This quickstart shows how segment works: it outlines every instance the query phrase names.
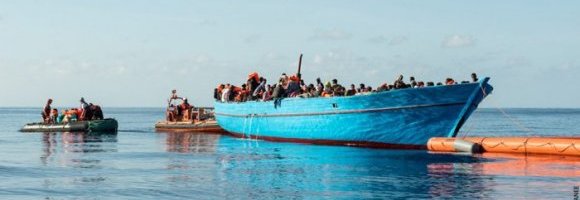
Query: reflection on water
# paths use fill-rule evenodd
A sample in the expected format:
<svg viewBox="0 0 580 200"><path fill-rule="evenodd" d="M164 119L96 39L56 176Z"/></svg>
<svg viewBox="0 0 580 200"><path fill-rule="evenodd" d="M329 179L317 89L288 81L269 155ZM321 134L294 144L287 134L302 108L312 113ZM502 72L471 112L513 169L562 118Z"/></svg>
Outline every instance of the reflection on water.
<svg viewBox="0 0 580 200"><path fill-rule="evenodd" d="M534 176L557 177L562 177L566 178L573 177L580 177L580 157L545 155L528 155L496 153L483 153L485 154L473 155L476 157L494 160L494 162L477 162L466 165L454 163L434 163L429 165L428 167L431 174L442 174L446 176L452 174L459 172L493 176L501 175L506 176Z"/></svg>
<svg viewBox="0 0 580 200"><path fill-rule="evenodd" d="M191 153L206 153L215 152L218 144L218 140L222 136L217 134L211 134L191 132L163 132L166 136L166 149L168 152Z"/></svg>
<svg viewBox="0 0 580 200"><path fill-rule="evenodd" d="M43 154L39 157L44 165L55 164L85 168L98 167L101 161L99 159L87 158L86 154L104 152L116 152L117 150L116 144L117 140L117 135L108 133L95 133L73 132L64 132L60 133L42 133L42 143L43 145L42 150Z"/></svg>

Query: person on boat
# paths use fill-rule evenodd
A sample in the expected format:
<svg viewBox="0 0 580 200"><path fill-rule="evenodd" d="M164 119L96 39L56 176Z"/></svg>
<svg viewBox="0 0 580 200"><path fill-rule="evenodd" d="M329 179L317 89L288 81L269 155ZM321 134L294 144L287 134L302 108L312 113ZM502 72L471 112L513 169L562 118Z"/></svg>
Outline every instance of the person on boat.
<svg viewBox="0 0 580 200"><path fill-rule="evenodd" d="M310 85L306 87L306 91L303 93L297 96L297 97L304 98L309 98L316 97L316 89L313 84L310 84Z"/></svg>
<svg viewBox="0 0 580 200"><path fill-rule="evenodd" d="M63 123L68 123L70 121L70 117L69 110L67 109L65 109L62 114L62 119L60 121Z"/></svg>
<svg viewBox="0 0 580 200"><path fill-rule="evenodd" d="M289 82L289 77L285 74L287 73L282 73L281 78L280 76L281 85L285 90L287 89Z"/></svg>
<svg viewBox="0 0 580 200"><path fill-rule="evenodd" d="M64 123L65 121L66 115L68 111L69 110L63 110L61 115L59 115L57 119L57 123Z"/></svg>
<svg viewBox="0 0 580 200"><path fill-rule="evenodd" d="M256 88L252 94L253 97L251 98L256 99L261 99L263 95L260 94L262 94L266 91L267 81L265 78L261 77L260 78L260 83Z"/></svg>
<svg viewBox="0 0 580 200"><path fill-rule="evenodd" d="M366 87L364 83L360 83L359 86L358 90L357 88L357 93L362 93L363 91Z"/></svg>
<svg viewBox="0 0 580 200"><path fill-rule="evenodd" d="M180 99L182 100L183 98L178 96L177 93L176 89L173 89L169 99L168 100L168 105L170 105L173 100Z"/></svg>
<svg viewBox="0 0 580 200"><path fill-rule="evenodd" d="M283 80L280 80L279 83L275 86L273 91L272 92L272 98L275 99L283 98L285 93L286 93L284 88L283 85Z"/></svg>
<svg viewBox="0 0 580 200"><path fill-rule="evenodd" d="M229 96L231 91L230 90L230 85L228 82L228 85L227 83L221 93L221 101L224 102L229 102Z"/></svg>
<svg viewBox="0 0 580 200"><path fill-rule="evenodd" d="M333 79L332 82L332 83L331 87L333 91L335 91L339 90L342 86L343 85L338 84L338 80L337 79Z"/></svg>
<svg viewBox="0 0 580 200"><path fill-rule="evenodd" d="M192 110L193 106L189 104L187 98L184 98L182 103L179 105L178 109L182 117L182 121L188 121L192 119Z"/></svg>
<svg viewBox="0 0 580 200"><path fill-rule="evenodd" d="M81 111L81 115L80 113L79 118L80 121L87 120L91 120L93 114L91 108L90 110L90 105L86 102L84 98L82 98L81 97L80 102L81 103L79 111Z"/></svg>
<svg viewBox="0 0 580 200"><path fill-rule="evenodd" d="M267 85L266 90L262 93L261 100L263 101L267 101L271 100L272 92L272 87L269 85Z"/></svg>
<svg viewBox="0 0 580 200"><path fill-rule="evenodd" d="M388 91L389 89L389 85L386 83L382 84L381 86L377 87L377 92Z"/></svg>
<svg viewBox="0 0 580 200"><path fill-rule="evenodd" d="M320 96L324 89L324 84L322 83L320 78L319 77L316 79L316 83L315 88L318 94L316 95L319 96Z"/></svg>
<svg viewBox="0 0 580 200"><path fill-rule="evenodd" d="M77 108L73 108L69 110L68 110L67 114L68 122L74 122L78 120L78 110Z"/></svg>
<svg viewBox="0 0 580 200"><path fill-rule="evenodd" d="M304 80L300 79L300 87L302 91L302 93L306 93L308 89L309 86L305 84Z"/></svg>
<svg viewBox="0 0 580 200"><path fill-rule="evenodd" d="M476 73L473 73L471 74L472 82L478 82L479 80Z"/></svg>
<svg viewBox="0 0 580 200"><path fill-rule="evenodd" d="M43 109L41 113L42 119L44 123L49 123L50 119L50 115L52 108L51 110L51 105L53 101L52 99L48 99L46 104Z"/></svg>
<svg viewBox="0 0 580 200"><path fill-rule="evenodd" d="M236 92L235 101L238 102L244 102L248 100L249 92L246 84L243 84L241 88L236 88Z"/></svg>
<svg viewBox="0 0 580 200"><path fill-rule="evenodd" d="M416 79L415 81L415 77L411 76L410 78L410 82L409 86L412 88L416 88L417 84Z"/></svg>
<svg viewBox="0 0 580 200"><path fill-rule="evenodd" d="M58 114L58 110L55 108L54 107L51 111L50 116L49 123L57 123Z"/></svg>
<svg viewBox="0 0 580 200"><path fill-rule="evenodd" d="M262 78L260 77L259 77L258 73L254 72L255 73L250 74L246 83L246 95L244 101L247 100L253 100L254 98L253 93L254 95L254 92L258 87L261 83Z"/></svg>
<svg viewBox="0 0 580 200"><path fill-rule="evenodd" d="M321 97L332 97L332 93L333 93L331 86L332 86L330 82L328 80L325 84L324 90L323 91L321 95Z"/></svg>
<svg viewBox="0 0 580 200"><path fill-rule="evenodd" d="M399 75L395 82L394 81L394 85L393 83L395 89L402 89L407 87L407 83L406 85L403 80L403 75Z"/></svg>
<svg viewBox="0 0 580 200"><path fill-rule="evenodd" d="M176 118L175 115L176 117L176 108L174 104L170 104L167 109L166 114L166 121L169 122L174 122Z"/></svg>
<svg viewBox="0 0 580 200"><path fill-rule="evenodd" d="M435 86L434 82L429 81L428 83L427 81L427 85L428 87L431 86Z"/></svg>
<svg viewBox="0 0 580 200"><path fill-rule="evenodd" d="M214 88L214 92L213 96L215 101L219 101L221 96L219 93L219 89L218 88Z"/></svg>
<svg viewBox="0 0 580 200"><path fill-rule="evenodd" d="M417 85L418 84L416 80L415 81L415 77L411 76L410 79L410 86L411 88L415 88Z"/></svg>
<svg viewBox="0 0 580 200"><path fill-rule="evenodd" d="M425 83L423 81L419 81L417 84L417 88L420 88L425 87Z"/></svg>
<svg viewBox="0 0 580 200"><path fill-rule="evenodd" d="M284 96L290 97L294 97L300 94L301 89L300 87L299 78L298 80L297 76L291 76L289 81L288 86L286 90L286 95Z"/></svg>
<svg viewBox="0 0 580 200"><path fill-rule="evenodd" d="M234 101L236 96L240 93L242 88L241 87L233 86L235 85L230 85L230 90L228 98L228 101L232 102L233 101Z"/></svg>
<svg viewBox="0 0 580 200"><path fill-rule="evenodd" d="M104 117L101 107L98 105L94 105L91 103L89 104L93 115L92 118L94 120L100 120L104 119Z"/></svg>
<svg viewBox="0 0 580 200"><path fill-rule="evenodd" d="M445 85L453 85L457 83L451 78L446 78L445 83Z"/></svg>
<svg viewBox="0 0 580 200"><path fill-rule="evenodd" d="M351 84L350 87L350 89L346 91L346 96L352 96L356 94L356 89L354 84Z"/></svg>

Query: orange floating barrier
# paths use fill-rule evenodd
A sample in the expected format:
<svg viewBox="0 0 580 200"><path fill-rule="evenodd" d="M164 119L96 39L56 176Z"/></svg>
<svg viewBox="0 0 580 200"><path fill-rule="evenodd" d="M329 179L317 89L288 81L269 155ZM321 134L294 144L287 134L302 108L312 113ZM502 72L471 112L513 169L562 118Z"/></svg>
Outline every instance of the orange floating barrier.
<svg viewBox="0 0 580 200"><path fill-rule="evenodd" d="M536 137L468 137L464 138L431 138L428 142L427 147L429 151L446 152L458 152L459 150L455 149L455 140L461 140L471 142L481 146L483 152L504 153L535 154L548 154L555 155L580 156L580 137L558 138Z"/></svg>

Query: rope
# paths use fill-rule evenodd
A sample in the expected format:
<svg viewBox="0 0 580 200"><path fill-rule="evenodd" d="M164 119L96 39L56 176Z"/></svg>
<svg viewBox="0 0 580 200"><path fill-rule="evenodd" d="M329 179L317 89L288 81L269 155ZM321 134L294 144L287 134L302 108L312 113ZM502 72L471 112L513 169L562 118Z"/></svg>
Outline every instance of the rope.
<svg viewBox="0 0 580 200"><path fill-rule="evenodd" d="M513 122L516 126L525 132L526 132L527 135L530 135L527 133L531 133L535 135L539 135L532 130L523 125L520 121L515 118L512 117L505 112L502 108L495 106L495 108L501 112L503 116L507 118ZM485 96L487 96L487 94L482 86L480 86L480 88Z"/></svg>

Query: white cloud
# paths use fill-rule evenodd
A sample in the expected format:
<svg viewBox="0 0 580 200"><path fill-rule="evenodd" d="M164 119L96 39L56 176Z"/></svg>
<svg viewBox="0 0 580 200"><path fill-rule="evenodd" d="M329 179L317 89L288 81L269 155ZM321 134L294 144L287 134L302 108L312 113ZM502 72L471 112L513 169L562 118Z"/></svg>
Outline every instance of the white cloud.
<svg viewBox="0 0 580 200"><path fill-rule="evenodd" d="M368 38L368 42L377 44L382 43L380 44L385 43L391 46L394 46L402 44L408 41L408 38L405 36L399 36L389 37L382 35L379 36L373 37L369 39Z"/></svg>
<svg viewBox="0 0 580 200"><path fill-rule="evenodd" d="M442 43L442 47L449 48L456 48L469 47L475 45L476 40L471 36L465 35L453 35L445 38Z"/></svg>
<svg viewBox="0 0 580 200"><path fill-rule="evenodd" d="M352 38L352 34L349 33L338 29L333 29L331 30L316 30L314 34L310 39L315 40L347 40L351 38Z"/></svg>

